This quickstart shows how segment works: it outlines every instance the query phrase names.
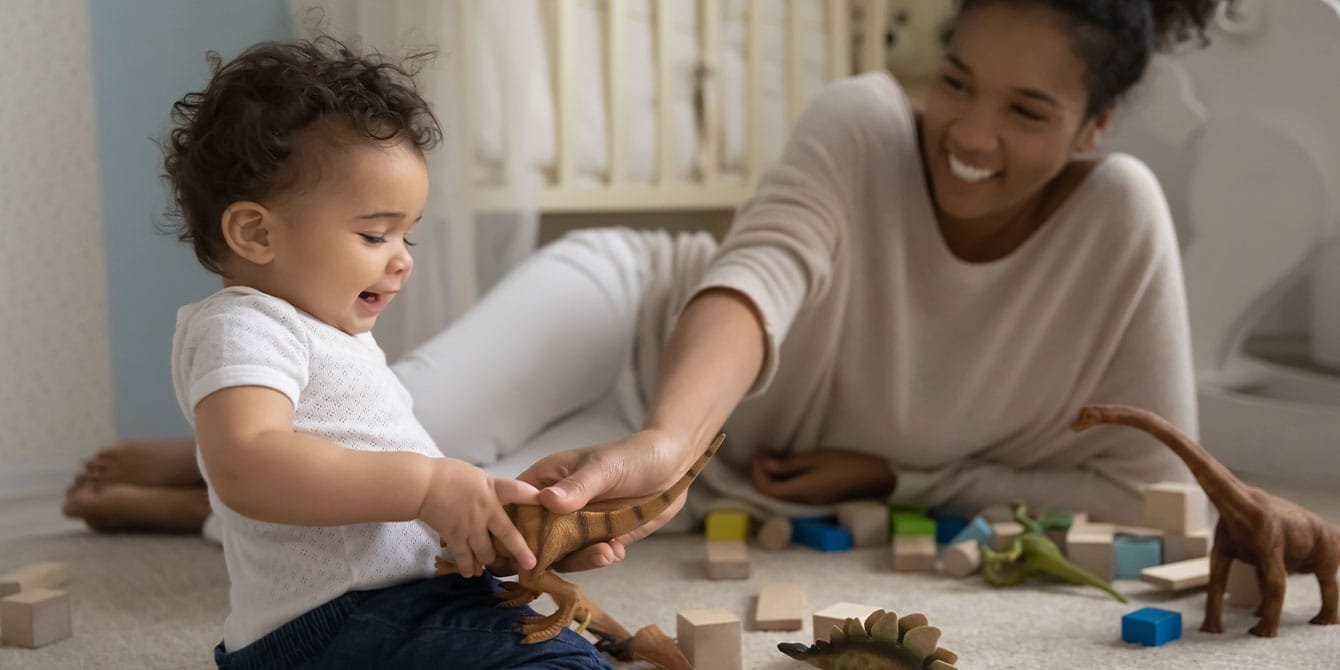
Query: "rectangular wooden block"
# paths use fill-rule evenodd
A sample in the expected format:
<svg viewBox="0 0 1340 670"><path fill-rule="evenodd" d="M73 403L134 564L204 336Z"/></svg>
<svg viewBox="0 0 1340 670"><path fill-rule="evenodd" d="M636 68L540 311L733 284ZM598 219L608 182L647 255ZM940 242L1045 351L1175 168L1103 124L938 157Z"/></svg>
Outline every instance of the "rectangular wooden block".
<svg viewBox="0 0 1340 670"><path fill-rule="evenodd" d="M1048 537L1065 553L1065 539L1070 527L1053 529L1048 531ZM1078 525L1086 525L1089 521L1088 512L1071 512L1071 527Z"/></svg>
<svg viewBox="0 0 1340 670"><path fill-rule="evenodd" d="M1254 609L1259 606L1261 599L1258 577L1254 566L1234 559L1231 564L1226 587L1228 605L1234 607Z"/></svg>
<svg viewBox="0 0 1340 670"><path fill-rule="evenodd" d="M684 611L678 612L676 643L694 668L721 668L725 670L742 670L742 621L728 610L714 609Z"/></svg>
<svg viewBox="0 0 1340 670"><path fill-rule="evenodd" d="M803 585L796 583L772 583L764 585L758 596L755 612L755 629L760 630L769 630L790 631L802 629L805 609Z"/></svg>
<svg viewBox="0 0 1340 670"><path fill-rule="evenodd" d="M1113 540L1113 552L1115 564L1114 572L1117 579L1130 580L1138 579L1143 569L1162 565L1162 544L1159 538L1118 535Z"/></svg>
<svg viewBox="0 0 1340 670"><path fill-rule="evenodd" d="M855 618L864 622L869 615L880 608L875 606L846 602L841 602L829 606L813 615L813 624L814 642L829 641L832 628L836 626L840 626L849 618Z"/></svg>
<svg viewBox="0 0 1340 670"><path fill-rule="evenodd" d="M707 563L707 571L709 579L718 580L747 579L750 574L750 564L748 556L746 543L742 541L707 541L706 545Z"/></svg>
<svg viewBox="0 0 1340 670"><path fill-rule="evenodd" d="M1170 563L1208 556L1211 546L1211 531L1207 529L1185 535L1181 535L1169 533L1164 535L1164 561Z"/></svg>
<svg viewBox="0 0 1340 670"><path fill-rule="evenodd" d="M755 538L761 547L770 550L780 550L790 546L792 539L792 524L791 519L783 515L776 515L761 524Z"/></svg>
<svg viewBox="0 0 1340 670"><path fill-rule="evenodd" d="M705 521L705 532L708 541L743 541L748 539L750 518L748 512L738 511L716 511L708 514Z"/></svg>
<svg viewBox="0 0 1340 670"><path fill-rule="evenodd" d="M981 562L979 544L975 541L969 540L952 545L945 550L941 557L941 570L944 574L958 578L967 577L979 571Z"/></svg>
<svg viewBox="0 0 1340 670"><path fill-rule="evenodd" d="M889 541L888 508L886 502L865 500L848 502L837 505L837 516L839 525L849 530L852 534L854 547L885 546Z"/></svg>
<svg viewBox="0 0 1340 670"><path fill-rule="evenodd" d="M1185 535L1208 528L1208 501L1202 489L1197 484L1177 482L1163 482L1148 486L1144 492L1144 509L1145 525L1180 535Z"/></svg>
<svg viewBox="0 0 1340 670"><path fill-rule="evenodd" d="M1114 527L1110 524L1087 524L1080 526L1073 526L1067 534L1066 541L1067 555L1069 559L1104 580L1111 581L1115 574L1114 555L1113 551Z"/></svg>
<svg viewBox="0 0 1340 670"><path fill-rule="evenodd" d="M72 633L70 601L66 591L44 589L28 589L0 600L0 640L3 644L32 648L38 648L70 637Z"/></svg>
<svg viewBox="0 0 1340 670"><path fill-rule="evenodd" d="M68 568L64 562L33 562L0 575L0 597L5 597L14 593L30 589L58 589L68 585Z"/></svg>
<svg viewBox="0 0 1340 670"><path fill-rule="evenodd" d="M936 567L936 560L937 548L934 536L896 536L892 541L893 567L895 571L934 571Z"/></svg>
<svg viewBox="0 0 1340 670"><path fill-rule="evenodd" d="M1141 580L1171 591L1181 590L1205 586L1209 579L1209 557L1203 557L1147 568L1141 571L1140 576Z"/></svg>
<svg viewBox="0 0 1340 670"><path fill-rule="evenodd" d="M1014 540L1023 534L1024 530L1023 526L1017 522L1011 521L999 522L992 524L992 534L991 547L997 551L1006 551L1010 550L1013 544Z"/></svg>

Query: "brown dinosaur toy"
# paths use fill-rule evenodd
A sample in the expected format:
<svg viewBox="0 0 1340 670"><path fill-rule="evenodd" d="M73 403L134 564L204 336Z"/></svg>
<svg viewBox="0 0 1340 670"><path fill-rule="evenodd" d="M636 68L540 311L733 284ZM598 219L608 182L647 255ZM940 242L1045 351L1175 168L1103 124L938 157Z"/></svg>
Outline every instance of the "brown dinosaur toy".
<svg viewBox="0 0 1340 670"><path fill-rule="evenodd" d="M537 563L532 569L519 571L517 582L503 582L506 592L499 594L506 608L527 604L543 593L549 594L559 607L552 615L530 617L522 623L523 643L530 644L551 639L571 623L580 599L577 587L559 577L549 567L571 553L596 543L608 541L631 531L659 515L688 488L719 448L725 437L723 433L718 435L705 452L679 481L661 493L637 499L620 499L597 502L569 514L556 514L539 505L507 504L504 509L535 555ZM436 575L456 573L458 569L452 562L438 558ZM498 558L512 557L510 552L495 537L493 545Z"/></svg>
<svg viewBox="0 0 1340 670"><path fill-rule="evenodd" d="M1202 632L1222 633L1222 602L1231 562L1235 559L1256 567L1262 601L1256 613L1261 619L1249 631L1258 637L1276 637L1286 586L1287 572L1315 573L1321 589L1322 608L1311 624L1339 624L1338 607L1337 571L1340 567L1340 533L1313 513L1292 502L1274 496L1242 482L1203 448L1155 413L1122 405L1095 405L1083 407L1072 429L1080 431L1099 424L1122 424L1146 431L1171 448L1187 465L1219 513L1210 559L1210 577Z"/></svg>

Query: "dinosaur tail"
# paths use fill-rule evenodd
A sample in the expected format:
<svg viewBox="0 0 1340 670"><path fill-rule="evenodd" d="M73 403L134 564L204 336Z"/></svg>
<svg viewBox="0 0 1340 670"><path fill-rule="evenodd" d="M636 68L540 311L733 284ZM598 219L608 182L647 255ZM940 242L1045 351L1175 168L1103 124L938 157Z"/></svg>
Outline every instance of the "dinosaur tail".
<svg viewBox="0 0 1340 670"><path fill-rule="evenodd" d="M1119 424L1143 430L1165 444L1184 461L1206 494L1222 514L1241 516L1255 507L1247 494L1247 486L1204 448L1157 414L1143 409L1122 405L1090 405L1082 408L1071 428L1077 432L1099 424Z"/></svg>
<svg viewBox="0 0 1340 670"><path fill-rule="evenodd" d="M724 442L725 434L720 432L703 454L675 484L659 494L638 500L632 505L619 505L614 509L595 510L587 509L575 513L583 527L593 529L597 528L604 532L592 533L600 540L609 540L631 531L655 517L665 510L680 496L685 492Z"/></svg>

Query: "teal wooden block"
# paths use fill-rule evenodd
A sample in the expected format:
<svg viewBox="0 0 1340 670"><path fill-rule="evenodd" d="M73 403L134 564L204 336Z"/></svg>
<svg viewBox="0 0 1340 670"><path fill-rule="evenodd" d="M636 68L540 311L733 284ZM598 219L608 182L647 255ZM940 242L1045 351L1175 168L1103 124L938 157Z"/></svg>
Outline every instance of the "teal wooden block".
<svg viewBox="0 0 1340 670"><path fill-rule="evenodd" d="M1149 567L1154 567L1162 564L1162 544L1160 539L1155 538L1128 536L1117 536L1113 541L1113 550L1116 579L1138 579L1142 570Z"/></svg>

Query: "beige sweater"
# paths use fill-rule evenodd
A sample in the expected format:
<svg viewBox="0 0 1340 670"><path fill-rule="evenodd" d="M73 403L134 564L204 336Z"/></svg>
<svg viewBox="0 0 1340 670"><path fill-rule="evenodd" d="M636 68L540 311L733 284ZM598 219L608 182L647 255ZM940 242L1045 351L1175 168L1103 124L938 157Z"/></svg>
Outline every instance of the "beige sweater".
<svg viewBox="0 0 1340 670"><path fill-rule="evenodd" d="M735 288L751 298L764 318L768 341L765 368L758 385L726 424L731 446L722 457L738 475L759 445L787 452L833 446L887 457L898 478L894 500L970 513L986 505L1022 499L1037 507L1063 506L1116 522L1139 523L1141 483L1191 479L1186 467L1153 438L1129 428L1101 427L1076 435L1068 426L1085 403L1130 403L1158 412L1194 437L1197 428L1193 371L1178 244L1165 200L1154 175L1134 157L1118 154L1105 157L1063 205L1016 252L995 262L973 264L953 256L940 236L920 163L913 111L899 86L886 75L874 74L834 83L802 117L780 161L745 206L699 282L673 291L683 298L709 287Z"/></svg>

